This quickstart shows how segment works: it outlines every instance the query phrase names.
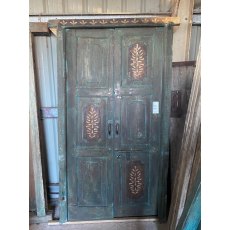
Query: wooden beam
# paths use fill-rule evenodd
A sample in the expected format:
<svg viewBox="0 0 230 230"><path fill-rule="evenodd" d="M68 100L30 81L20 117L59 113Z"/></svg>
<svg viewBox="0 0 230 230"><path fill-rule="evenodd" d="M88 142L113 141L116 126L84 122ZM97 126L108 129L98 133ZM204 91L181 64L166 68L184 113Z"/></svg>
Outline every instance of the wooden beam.
<svg viewBox="0 0 230 230"><path fill-rule="evenodd" d="M29 89L30 87L29 95L29 119L30 141L30 149L32 153L32 159L34 172L35 190L36 202L36 206L37 216L45 216L46 214L46 201L45 194L43 177L42 168L41 154L40 137L39 129L38 114L35 79L34 62L32 47L32 43L33 37L32 33L30 33L29 42Z"/></svg>
<svg viewBox="0 0 230 230"><path fill-rule="evenodd" d="M177 16L178 15L178 11L180 0L174 0L173 3L172 16L173 17Z"/></svg>
<svg viewBox="0 0 230 230"><path fill-rule="evenodd" d="M178 162L178 169L176 173L176 181L175 181L172 193L172 198L168 220L169 230L175 230L179 219L183 211L187 194L189 183L191 177L191 173L199 135L201 122L201 86L200 88L201 82L201 73L200 48L199 50L196 67L194 75L193 83L189 103L186 118L182 141L180 153Z"/></svg>
<svg viewBox="0 0 230 230"><path fill-rule="evenodd" d="M192 24L192 20L194 4L194 0L179 0L181 1L176 1L175 5L176 4L179 4L178 9L174 9L174 14L180 18L180 25L175 27L174 26L173 46L173 62L184 61L188 61L189 59L189 55L190 43Z"/></svg>
<svg viewBox="0 0 230 230"><path fill-rule="evenodd" d="M48 23L46 22L30 22L29 24L29 28L30 32L36 35L50 35L50 31L48 27Z"/></svg>
<svg viewBox="0 0 230 230"><path fill-rule="evenodd" d="M129 27L148 26L152 26L156 25L163 26L166 24L169 24L174 26L180 24L180 18L178 17L155 16L135 17L129 16L131 17L121 17L123 16L116 18L101 18L71 19L67 19L49 20L48 25L49 28L54 28L58 26L63 27L77 27L81 28L96 27L104 27L102 28L111 27Z"/></svg>

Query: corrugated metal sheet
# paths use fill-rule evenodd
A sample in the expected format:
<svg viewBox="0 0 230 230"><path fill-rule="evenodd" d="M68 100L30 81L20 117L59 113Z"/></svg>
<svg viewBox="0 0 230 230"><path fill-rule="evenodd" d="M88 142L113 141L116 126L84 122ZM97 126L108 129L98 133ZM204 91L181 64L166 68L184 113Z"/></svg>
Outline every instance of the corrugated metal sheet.
<svg viewBox="0 0 230 230"><path fill-rule="evenodd" d="M34 48L36 66L38 81L39 94L40 98L41 107L57 107L57 58L56 37L54 36L49 37L43 36L44 37L36 36L34 39ZM43 124L44 130L44 134L46 154L48 167L48 182L52 184L59 182L58 157L58 135L57 118L49 118L41 120Z"/></svg>
<svg viewBox="0 0 230 230"><path fill-rule="evenodd" d="M200 43L201 35L201 26L192 26L191 39L190 43L189 60L196 60L199 47Z"/></svg>
<svg viewBox="0 0 230 230"><path fill-rule="evenodd" d="M170 12L172 6L173 0L29 0L29 11L30 15L47 15L70 14L104 14L104 13L108 14L141 13L165 13Z"/></svg>

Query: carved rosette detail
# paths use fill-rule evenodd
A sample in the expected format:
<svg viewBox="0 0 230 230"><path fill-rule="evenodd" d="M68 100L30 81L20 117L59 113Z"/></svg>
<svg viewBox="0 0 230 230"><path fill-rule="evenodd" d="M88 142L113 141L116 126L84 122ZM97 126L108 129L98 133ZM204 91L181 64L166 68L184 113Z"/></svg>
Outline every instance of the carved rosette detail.
<svg viewBox="0 0 230 230"><path fill-rule="evenodd" d="M144 176L143 165L141 164L132 164L132 165L129 170L127 181L128 185L128 193L131 198L138 198L143 194L144 186Z"/></svg>
<svg viewBox="0 0 230 230"><path fill-rule="evenodd" d="M145 51L144 46L137 43L136 44L132 46L129 50L129 75L136 80L138 80L142 79L145 75L145 59L146 59L145 55Z"/></svg>
<svg viewBox="0 0 230 230"><path fill-rule="evenodd" d="M99 113L93 106L90 106L86 114L85 125L87 137L89 139L93 139L98 137L99 133L99 126L100 122Z"/></svg>

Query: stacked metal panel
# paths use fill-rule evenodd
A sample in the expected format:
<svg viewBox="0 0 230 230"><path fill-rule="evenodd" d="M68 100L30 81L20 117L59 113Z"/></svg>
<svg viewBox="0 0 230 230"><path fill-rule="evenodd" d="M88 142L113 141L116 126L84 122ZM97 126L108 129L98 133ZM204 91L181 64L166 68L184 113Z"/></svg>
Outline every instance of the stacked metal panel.
<svg viewBox="0 0 230 230"><path fill-rule="evenodd" d="M30 9L29 11L30 15L58 15L63 14L61 15L74 14L111 14L132 13L166 13L171 11L172 5L174 1L172 0L115 0L56 0L30 0L29 3Z"/></svg>

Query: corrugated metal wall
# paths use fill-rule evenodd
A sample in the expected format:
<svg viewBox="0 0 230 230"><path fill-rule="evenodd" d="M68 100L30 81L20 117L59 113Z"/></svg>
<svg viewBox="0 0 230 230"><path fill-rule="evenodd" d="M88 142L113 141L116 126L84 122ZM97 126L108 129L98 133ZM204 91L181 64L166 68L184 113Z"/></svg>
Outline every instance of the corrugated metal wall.
<svg viewBox="0 0 230 230"><path fill-rule="evenodd" d="M52 15L63 14L67 15L68 14L109 14L132 13L165 13L170 12L173 0L29 0L29 11L30 15Z"/></svg>
<svg viewBox="0 0 230 230"><path fill-rule="evenodd" d="M56 108L58 104L57 101L57 56L56 37L54 36L46 37L48 36L34 36L34 49L37 77L39 95L40 103L40 109L47 109ZM47 159L48 169L49 194L52 194L51 198L57 198L58 188L56 184L59 182L58 157L58 137L57 116L41 116L44 131L45 149L45 154Z"/></svg>

